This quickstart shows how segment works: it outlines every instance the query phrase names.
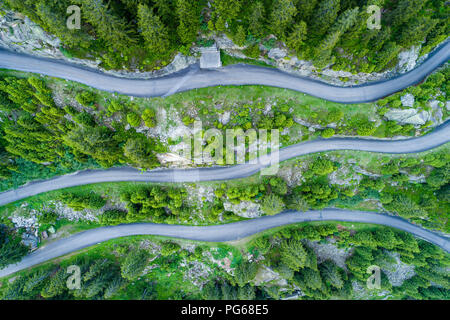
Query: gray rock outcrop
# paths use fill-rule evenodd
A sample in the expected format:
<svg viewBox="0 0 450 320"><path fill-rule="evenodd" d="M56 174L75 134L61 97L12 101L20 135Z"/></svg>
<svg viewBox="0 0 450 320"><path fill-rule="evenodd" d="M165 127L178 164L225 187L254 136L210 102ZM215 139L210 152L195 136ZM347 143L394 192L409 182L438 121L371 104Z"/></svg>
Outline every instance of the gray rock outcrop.
<svg viewBox="0 0 450 320"><path fill-rule="evenodd" d="M279 48L272 48L268 53L268 57L275 60L283 58L287 56L287 50Z"/></svg>
<svg viewBox="0 0 450 320"><path fill-rule="evenodd" d="M401 102L403 106L408 107L413 107L415 100L415 96L409 93L404 95L401 98Z"/></svg>
<svg viewBox="0 0 450 320"><path fill-rule="evenodd" d="M45 31L27 17L17 13L11 12L7 12L4 16L0 16L0 46L6 48L25 53L30 53L45 57L62 59L64 57L59 49L60 43L59 39L46 33Z"/></svg>
<svg viewBox="0 0 450 320"><path fill-rule="evenodd" d="M387 112L384 116L387 120L400 122L398 123L402 124L424 125L430 118L430 115L428 111L422 110L424 111L419 112L415 109L409 108L411 109L392 109Z"/></svg>

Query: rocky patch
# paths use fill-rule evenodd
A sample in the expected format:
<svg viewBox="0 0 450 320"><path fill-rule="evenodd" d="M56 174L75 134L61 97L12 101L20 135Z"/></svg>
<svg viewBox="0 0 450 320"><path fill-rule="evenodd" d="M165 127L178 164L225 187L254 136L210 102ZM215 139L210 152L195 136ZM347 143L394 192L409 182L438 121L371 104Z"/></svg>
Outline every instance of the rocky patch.
<svg viewBox="0 0 450 320"><path fill-rule="evenodd" d="M238 204L233 204L230 202L224 202L224 207L226 211L230 211L237 215L241 217L248 218L256 218L261 216L263 212L262 211L260 204L249 201L243 201Z"/></svg>
<svg viewBox="0 0 450 320"><path fill-rule="evenodd" d="M387 120L396 121L401 124L405 124L422 125L426 123L430 118L429 112L424 110L419 112L416 109L411 108L407 109L392 109L383 115Z"/></svg>

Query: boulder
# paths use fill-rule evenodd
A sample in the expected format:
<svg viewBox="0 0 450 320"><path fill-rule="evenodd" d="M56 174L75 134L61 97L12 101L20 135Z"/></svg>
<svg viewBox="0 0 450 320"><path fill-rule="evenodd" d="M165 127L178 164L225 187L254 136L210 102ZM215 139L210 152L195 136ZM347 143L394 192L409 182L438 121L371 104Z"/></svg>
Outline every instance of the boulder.
<svg viewBox="0 0 450 320"><path fill-rule="evenodd" d="M408 50L406 50L399 53L398 58L398 63L397 68L400 73L404 73L409 71L413 69L416 66L419 55L420 50L420 46L413 46Z"/></svg>
<svg viewBox="0 0 450 320"><path fill-rule="evenodd" d="M166 153L162 154L158 154L156 155L161 164L170 164L187 165L191 164L191 161L188 159L184 158L177 154L173 153Z"/></svg>
<svg viewBox="0 0 450 320"><path fill-rule="evenodd" d="M415 100L414 96L412 94L408 93L401 97L401 102L404 107L413 107Z"/></svg>
<svg viewBox="0 0 450 320"><path fill-rule="evenodd" d="M228 124L229 120L230 122L231 115L231 111L225 111L224 113L219 116L219 121L224 125Z"/></svg>
<svg viewBox="0 0 450 320"><path fill-rule="evenodd" d="M272 48L268 53L268 57L275 60L281 59L287 56L287 51L283 49L277 48Z"/></svg>
<svg viewBox="0 0 450 320"><path fill-rule="evenodd" d="M251 201L243 201L237 204L233 204L230 202L225 202L224 205L225 210L230 211L239 216L246 218L256 218L261 216L262 215L262 211L260 205Z"/></svg>
<svg viewBox="0 0 450 320"><path fill-rule="evenodd" d="M404 110L400 109L392 109L387 112L384 116L387 120L396 121L403 124L423 125L429 120L430 116L429 112L425 111L418 113L416 109L409 108Z"/></svg>
<svg viewBox="0 0 450 320"><path fill-rule="evenodd" d="M243 48L239 46L234 43L230 38L225 35L220 36L222 37L215 37L215 41L219 49L229 50L230 49L241 49Z"/></svg>
<svg viewBox="0 0 450 320"><path fill-rule="evenodd" d="M429 112L425 111L421 111L421 112L412 117L409 118L405 120L404 121L405 124L422 125L426 123L430 118L430 116Z"/></svg>
<svg viewBox="0 0 450 320"><path fill-rule="evenodd" d="M176 72L184 69L188 67L192 64L196 62L196 60L194 57L186 56L180 53L178 53L175 57L173 61L165 68L168 73Z"/></svg>
<svg viewBox="0 0 450 320"><path fill-rule="evenodd" d="M388 120L402 122L402 121L411 117L417 114L417 110L410 108L412 109L391 109L383 115Z"/></svg>
<svg viewBox="0 0 450 320"><path fill-rule="evenodd" d="M22 236L22 243L26 246L33 250L37 248L39 242L39 238L32 234L28 233L24 233Z"/></svg>

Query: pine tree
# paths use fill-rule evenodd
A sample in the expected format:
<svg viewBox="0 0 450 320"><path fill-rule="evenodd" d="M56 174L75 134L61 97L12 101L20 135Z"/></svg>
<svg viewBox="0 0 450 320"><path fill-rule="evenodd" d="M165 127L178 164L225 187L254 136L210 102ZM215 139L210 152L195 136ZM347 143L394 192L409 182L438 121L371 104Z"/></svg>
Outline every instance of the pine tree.
<svg viewBox="0 0 450 320"><path fill-rule="evenodd" d="M255 288L251 285L247 284L247 285L238 288L238 293L237 295L239 300L254 300L256 295L255 290Z"/></svg>
<svg viewBox="0 0 450 320"><path fill-rule="evenodd" d="M131 12L136 11L137 5L143 1L141 0L120 0L120 2L124 4L128 11Z"/></svg>
<svg viewBox="0 0 450 320"><path fill-rule="evenodd" d="M121 271L122 277L126 279L133 280L140 276L144 269L147 264L148 257L148 253L140 248L139 250L135 250L130 252L121 265Z"/></svg>
<svg viewBox="0 0 450 320"><path fill-rule="evenodd" d="M135 41L131 36L132 32L129 27L126 20L117 16L100 0L79 0L82 4L82 8L83 18L87 20L94 27L97 34L105 43L107 47L115 49L123 53L128 51Z"/></svg>
<svg viewBox="0 0 450 320"><path fill-rule="evenodd" d="M404 25L400 32L400 35L398 36L397 43L403 47L407 48L414 44L416 44L424 40L431 31L437 24L438 20L427 17L421 17L417 18L414 18Z"/></svg>
<svg viewBox="0 0 450 320"><path fill-rule="evenodd" d="M13 10L17 12L21 12L22 13L28 17L33 21L38 24L42 25L43 23L39 16L36 12L36 0L5 0L4 2Z"/></svg>
<svg viewBox="0 0 450 320"><path fill-rule="evenodd" d="M154 0L150 2L154 3L153 4L153 12L156 13L161 20L169 29L174 30L177 24L177 17L176 8L178 4L178 0ZM145 4L150 1L144 1L140 0L139 2ZM135 5L134 10L139 6Z"/></svg>
<svg viewBox="0 0 450 320"><path fill-rule="evenodd" d="M317 4L318 0L298 0L296 3L297 10L301 20L305 21L309 21L313 12L313 11Z"/></svg>
<svg viewBox="0 0 450 320"><path fill-rule="evenodd" d="M317 290L321 288L322 286L322 279L320 273L316 270L314 270L309 268L305 268L301 270L301 273L305 280L306 280L305 283L309 288L313 290Z"/></svg>
<svg viewBox="0 0 450 320"><path fill-rule="evenodd" d="M311 28L310 34L314 35L317 38L322 37L334 23L338 15L340 8L340 0L322 0L319 4L312 17L310 23Z"/></svg>
<svg viewBox="0 0 450 320"><path fill-rule="evenodd" d="M286 240L281 243L280 249L280 253L281 261L294 271L297 271L304 267L307 260L307 253L302 245L301 241L297 240L289 239L291 240Z"/></svg>
<svg viewBox="0 0 450 320"><path fill-rule="evenodd" d="M376 29L367 30L367 22L371 15L367 12L367 8L372 5L375 5L381 8L384 4L385 0L368 0L364 6L360 10L355 24L351 27L341 36L341 40L338 46L348 49L357 54L362 53L360 54L364 55L362 48L366 48L370 40L377 35L380 30ZM383 32L386 31L386 26L383 26ZM380 22L383 23L383 16Z"/></svg>
<svg viewBox="0 0 450 320"><path fill-rule="evenodd" d="M120 277L118 277L113 280L110 283L106 288L104 292L104 297L105 299L109 299L113 297L120 289L122 286L124 282Z"/></svg>
<svg viewBox="0 0 450 320"><path fill-rule="evenodd" d="M387 17L388 24L395 27L400 25L414 17L421 10L424 5L426 1L420 0L399 0L394 10L393 9Z"/></svg>
<svg viewBox="0 0 450 320"><path fill-rule="evenodd" d="M67 6L60 8L51 5L46 1L44 2L38 2L36 8L36 12L45 26L44 29L48 32L57 36L63 43L69 47L74 48L79 47L88 48L90 45L90 36L82 30L70 30L61 26L65 26L67 18L66 14L66 10Z"/></svg>
<svg viewBox="0 0 450 320"><path fill-rule="evenodd" d="M63 294L67 289L67 279L70 275L67 273L65 268L61 268L52 276L50 280L42 290L41 292L41 296L45 298L52 298Z"/></svg>
<svg viewBox="0 0 450 320"><path fill-rule="evenodd" d="M141 34L149 51L157 55L163 54L167 52L170 46L168 31L161 21L159 17L152 13L148 6L142 4L138 6L138 25L141 30Z"/></svg>
<svg viewBox="0 0 450 320"><path fill-rule="evenodd" d="M224 300L237 300L237 289L230 284L229 282L225 281L221 284L222 298Z"/></svg>
<svg viewBox="0 0 450 320"><path fill-rule="evenodd" d="M199 7L197 1L183 0L177 0L176 12L178 16L179 23L177 31L182 43L188 44L195 41L199 27Z"/></svg>
<svg viewBox="0 0 450 320"><path fill-rule="evenodd" d="M122 151L117 140L114 139L114 132L103 126L87 127L79 126L66 134L63 138L66 145L84 154L89 155L106 167L116 164L122 153Z"/></svg>
<svg viewBox="0 0 450 320"><path fill-rule="evenodd" d="M287 30L287 29L292 23L297 12L297 10L292 0L275 0L272 5L272 11L270 17L271 24L273 33L283 39Z"/></svg>
<svg viewBox="0 0 450 320"><path fill-rule="evenodd" d="M239 46L245 46L246 36L245 28L241 25L239 25L235 34L233 37L233 42Z"/></svg>
<svg viewBox="0 0 450 320"><path fill-rule="evenodd" d="M321 263L319 267L320 273L325 283L338 289L341 289L344 285L344 280L340 272L339 271L338 267L334 262L330 260L327 260L322 263Z"/></svg>
<svg viewBox="0 0 450 320"><path fill-rule="evenodd" d="M376 58L376 63L377 67L376 67L375 71L378 72L382 71L392 60L397 58L398 52L400 51L400 47L394 42L387 42L383 47L382 51L378 53L377 57Z"/></svg>
<svg viewBox="0 0 450 320"><path fill-rule="evenodd" d="M33 272L27 280L25 285L24 286L24 292L34 295L38 294L42 289L43 286L48 278L49 278L50 274L49 270L40 270Z"/></svg>
<svg viewBox="0 0 450 320"><path fill-rule="evenodd" d="M287 39L286 44L288 47L294 50L299 54L301 51L304 44L304 42L307 38L307 26L305 22L301 21L295 25L293 29L290 33Z"/></svg>
<svg viewBox="0 0 450 320"><path fill-rule="evenodd" d="M125 157L135 166L142 168L149 169L155 167L158 163L156 157L153 153L149 141L145 138L139 139L135 138L128 139L123 148Z"/></svg>
<svg viewBox="0 0 450 320"><path fill-rule="evenodd" d="M203 298L206 300L220 300L221 298L221 289L220 284L214 281L210 281L206 283L202 289L201 293Z"/></svg>
<svg viewBox="0 0 450 320"><path fill-rule="evenodd" d="M279 213L283 210L284 206L284 203L281 197L273 193L271 193L271 194L265 197L264 198L262 202L261 207L264 212L269 215L273 215Z"/></svg>
<svg viewBox="0 0 450 320"><path fill-rule="evenodd" d="M0 110L7 112L14 110L19 108L19 106L14 103L10 100L5 92L1 91L0 92Z"/></svg>
<svg viewBox="0 0 450 320"><path fill-rule="evenodd" d="M349 9L341 14L338 19L329 31L325 38L318 49L318 52L331 50L335 47L339 40L342 34L343 34L352 26L356 23L358 15L358 7L353 9Z"/></svg>
<svg viewBox="0 0 450 320"><path fill-rule="evenodd" d="M28 252L28 248L21 243L21 239L16 234L9 230L4 226L0 226L0 269L10 264L16 263L16 262L20 261L23 256Z"/></svg>
<svg viewBox="0 0 450 320"><path fill-rule="evenodd" d="M250 281L254 279L257 273L259 266L257 263L245 261L243 261L235 268L235 272L234 276L237 283L240 287L242 287L248 283Z"/></svg>
<svg viewBox="0 0 450 320"><path fill-rule="evenodd" d="M254 36L258 38L260 38L264 36L266 31L265 22L265 8L263 3L259 1L257 1L252 5L249 17L249 22L248 20L249 28L249 32Z"/></svg>
<svg viewBox="0 0 450 320"><path fill-rule="evenodd" d="M226 26L232 24L238 17L242 4L242 0L215 0L213 3L214 10L213 14L216 18L215 27L218 31L224 31L227 29Z"/></svg>

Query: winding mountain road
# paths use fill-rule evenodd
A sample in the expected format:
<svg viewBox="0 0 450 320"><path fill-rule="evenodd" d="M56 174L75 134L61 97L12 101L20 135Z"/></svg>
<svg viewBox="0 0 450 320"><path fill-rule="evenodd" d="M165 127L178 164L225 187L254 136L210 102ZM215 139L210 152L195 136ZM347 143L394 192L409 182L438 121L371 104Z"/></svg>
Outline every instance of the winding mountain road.
<svg viewBox="0 0 450 320"><path fill-rule="evenodd" d="M418 83L439 66L447 62L450 58L450 40L435 50L426 60L417 67L409 72L391 79L350 87L340 87L286 73L277 69L239 64L216 69L199 69L198 64L167 76L145 80L124 78L108 75L95 70L58 60L45 59L4 50L0 50L0 68L10 69L43 74L54 77L75 81L101 90L129 95L146 97L165 96L184 91L200 88L224 85L263 85L291 89L331 101L343 103L358 103L374 101Z"/></svg>
<svg viewBox="0 0 450 320"><path fill-rule="evenodd" d="M421 65L409 72L392 79L351 87L339 87L296 76L274 69L243 65L236 65L214 70L202 70L196 65L180 72L164 77L146 80L129 79L110 76L97 71L59 61L46 59L0 50L0 68L12 69L42 74L79 82L101 90L135 96L165 96L179 92L199 88L223 85L264 85L295 90L328 100L343 103L357 103L374 101L388 95L420 82L435 69L450 59L450 42L447 42L429 56ZM313 221L346 221L379 224L403 230L437 245L450 253L450 243L448 239L397 217L369 212L331 209L316 211L309 211L304 213L289 211L277 215L222 225L202 227L144 223L140 224L130 224L93 229L59 240L37 250L15 265L11 265L0 271L0 277L6 276L21 270L101 242L120 237L135 235L156 235L194 240L220 242L237 240L268 229L293 223ZM247 177L268 166L268 156L260 158L258 164L244 164L227 167L219 167L192 169L161 169L143 172L128 167L103 170L89 170L44 181L33 182L15 190L8 191L0 194L0 206L41 193L59 189L92 183L126 181L173 182L204 181L232 179ZM322 139L298 144L280 150L279 162L299 156L317 152L337 150L353 150L397 154L421 152L440 146L450 141L450 121L425 136L396 141L349 138Z"/></svg>
<svg viewBox="0 0 450 320"><path fill-rule="evenodd" d="M138 96L163 96L181 91L210 86L256 84L287 88L303 92L329 100L345 103L352 103L376 100L420 81L438 67L450 59L450 40L437 49L421 64L415 69L396 78L354 87L338 87L296 76L275 69L241 65L231 66L215 70L203 70L189 68L180 72L164 77L146 80L121 78L104 74L98 71L56 60L45 59L0 49L0 68L4 68L39 73L79 82L103 90ZM104 170L89 170L44 181L33 182L17 189L0 193L0 206L44 192L81 185L102 182L133 181L162 182L188 182L233 179L247 177L258 172L270 162L269 156L259 158L258 164L244 164L228 167L218 167L182 170L155 170L143 172L127 167ZM285 160L310 153L337 150L354 150L387 153L409 153L425 151L441 145L450 140L450 126L447 122L426 136L412 139L392 141L350 138L337 138L300 143L280 150L279 161Z"/></svg>
<svg viewBox="0 0 450 320"><path fill-rule="evenodd" d="M146 223L126 224L115 226L97 228L82 232L54 242L40 248L26 257L20 262L0 270L0 278L16 272L47 261L114 238L137 235L154 235L201 241L216 242L222 242L238 240L268 229L290 224L313 221L345 221L376 224L388 226L408 232L416 236L439 246L447 252L450 252L450 240L406 221L400 218L372 212L331 209L326 209L318 211L309 211L305 212L287 211L280 214L227 224L210 226L188 226Z"/></svg>
<svg viewBox="0 0 450 320"><path fill-rule="evenodd" d="M157 169L143 172L130 167L122 167L103 170L87 170L46 180L33 182L14 190L7 191L0 194L0 206L45 192L82 185L106 182L134 181L151 182L188 182L211 181L237 179L250 176L270 165L270 154L258 159L258 163L254 164L248 163L225 167L210 167L191 169ZM413 153L426 151L444 144L450 141L450 120L426 135L410 139L396 140L381 140L354 138L343 138L321 139L301 143L284 148L279 151L279 161L284 161L296 157L312 153L337 150L352 150L396 154Z"/></svg>
<svg viewBox="0 0 450 320"><path fill-rule="evenodd" d="M63 255L115 238L134 235L156 235L195 240L219 242L237 240L268 229L293 223L313 221L344 221L379 224L403 230L441 247L446 251L450 253L450 240L429 230L424 229L405 220L397 217L369 212L333 209L327 209L318 211L298 212L288 211L277 215L222 225L202 227L145 223L139 224L129 224L110 227L105 227L89 230L52 243L35 251L17 264L11 265L0 271L0 278L21 270ZM126 181L176 182L201 181L242 178L256 173L267 165L263 163L256 164L245 164L228 167L221 167L190 169L163 169L149 171L142 173L134 168L114 168L106 170L89 170L44 181L33 182L18 189L5 192L0 194L0 205L2 205L44 192L73 186L103 182ZM450 122L446 122L427 135L411 139L390 141L382 140L338 138L332 139L322 139L298 144L282 149L279 156L280 162L297 156L315 152L338 150L356 150L387 153L409 153L425 151L446 143L450 141Z"/></svg>

